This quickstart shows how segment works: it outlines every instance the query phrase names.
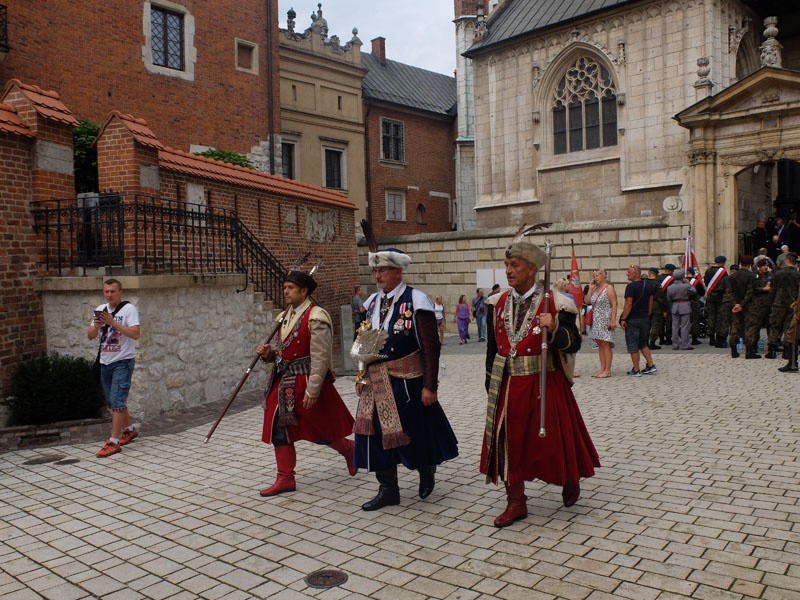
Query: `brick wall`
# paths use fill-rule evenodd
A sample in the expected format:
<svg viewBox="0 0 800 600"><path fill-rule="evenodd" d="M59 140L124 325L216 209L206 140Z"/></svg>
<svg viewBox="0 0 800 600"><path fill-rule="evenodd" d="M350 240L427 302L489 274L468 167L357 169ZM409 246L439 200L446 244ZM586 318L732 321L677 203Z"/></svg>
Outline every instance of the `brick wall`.
<svg viewBox="0 0 800 600"><path fill-rule="evenodd" d="M29 205L32 192L32 157L34 141L14 136L0 135L0 166L2 173L0 184L0 241L2 247L0 254L0 324L0 399L8 393L10 376L18 363L45 351L46 343L41 301L33 288L33 278L36 273L38 252Z"/></svg>
<svg viewBox="0 0 800 600"><path fill-rule="evenodd" d="M9 41L12 49L5 61L0 63L0 85L14 77L46 88L59 90L61 97L78 118L103 122L110 111L135 112L162 133L165 145L188 150L191 143L244 152L268 137L267 25L265 0L178 0L161 3L166 9L176 4L193 16L195 57L187 56L186 61L195 60L193 80L149 72L143 61L145 1L108 4L105 0L52 0L46 3L22 1L8 3ZM235 39L255 43L258 47L258 75L236 69L235 61ZM275 59L273 83L275 103L274 128L279 131L278 80L278 0L271 0L275 33L272 54Z"/></svg>
<svg viewBox="0 0 800 600"><path fill-rule="evenodd" d="M454 120L447 118L390 109L386 107L373 105L369 109L368 124L369 146L371 222L376 235L405 235L451 230L450 203L455 199ZM402 122L404 126L405 164L381 161L381 117ZM386 189L404 190L406 194L406 208L405 221L386 221ZM424 206L424 218L422 223L418 223L416 214L418 205ZM431 192L449 195L449 199L439 196L430 196Z"/></svg>

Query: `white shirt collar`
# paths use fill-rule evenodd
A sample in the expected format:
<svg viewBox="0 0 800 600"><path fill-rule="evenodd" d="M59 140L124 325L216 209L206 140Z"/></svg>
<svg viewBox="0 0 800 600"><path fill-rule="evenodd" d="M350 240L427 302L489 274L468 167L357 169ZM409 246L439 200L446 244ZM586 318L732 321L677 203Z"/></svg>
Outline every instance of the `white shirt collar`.
<svg viewBox="0 0 800 600"><path fill-rule="evenodd" d="M523 294L519 294L517 291L512 288L511 291L512 295L515 300L520 300L524 301L533 295L539 285L540 284L536 283L530 289Z"/></svg>

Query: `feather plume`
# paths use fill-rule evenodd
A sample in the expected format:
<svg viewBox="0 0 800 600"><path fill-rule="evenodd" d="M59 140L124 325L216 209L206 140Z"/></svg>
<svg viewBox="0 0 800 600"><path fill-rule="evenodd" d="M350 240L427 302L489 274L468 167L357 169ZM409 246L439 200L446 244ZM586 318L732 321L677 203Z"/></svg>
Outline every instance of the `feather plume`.
<svg viewBox="0 0 800 600"><path fill-rule="evenodd" d="M527 224L523 223L514 236L511 243L514 244L522 241L525 236L535 231L548 228L553 224L551 223L541 223L529 226Z"/></svg>
<svg viewBox="0 0 800 600"><path fill-rule="evenodd" d="M289 271L298 270L308 259L311 253L307 252L302 256L295 261L293 265L289 269Z"/></svg>
<svg viewBox="0 0 800 600"><path fill-rule="evenodd" d="M313 276L316 271L318 271L321 266L323 262L321 258L316 261L316 262L314 266L312 267L308 273L309 276Z"/></svg>
<svg viewBox="0 0 800 600"><path fill-rule="evenodd" d="M370 224L366 219L362 219L361 224L362 230L364 234L367 245L370 251L374 253L378 251L378 245L373 231Z"/></svg>

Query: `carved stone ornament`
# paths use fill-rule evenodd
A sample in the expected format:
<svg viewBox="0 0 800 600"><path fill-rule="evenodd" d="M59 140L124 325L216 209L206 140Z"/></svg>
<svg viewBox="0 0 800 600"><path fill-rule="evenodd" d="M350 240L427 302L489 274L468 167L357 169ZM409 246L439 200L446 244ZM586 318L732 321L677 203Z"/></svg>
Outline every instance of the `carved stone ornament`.
<svg viewBox="0 0 800 600"><path fill-rule="evenodd" d="M713 163L716 157L716 151L709 149L699 149L697 150L691 150L688 154L689 164L692 165Z"/></svg>
<svg viewBox="0 0 800 600"><path fill-rule="evenodd" d="M735 55L744 36L750 31L751 21L750 17L744 17L742 20L742 27L738 28L734 27L729 28L728 44L729 53Z"/></svg>
<svg viewBox="0 0 800 600"><path fill-rule="evenodd" d="M765 40L761 47L761 67L768 67L781 68L782 65L781 54L782 45L778 42L776 38L778 34L777 21L777 17L773 16L765 18L764 23L765 28L764 33Z"/></svg>
<svg viewBox="0 0 800 600"><path fill-rule="evenodd" d="M536 89L541 80L541 70L539 64L534 64L532 67L532 89Z"/></svg>
<svg viewBox="0 0 800 600"><path fill-rule="evenodd" d="M683 202L680 196L670 196L665 198L662 204L663 209L667 212L682 212L683 208Z"/></svg>

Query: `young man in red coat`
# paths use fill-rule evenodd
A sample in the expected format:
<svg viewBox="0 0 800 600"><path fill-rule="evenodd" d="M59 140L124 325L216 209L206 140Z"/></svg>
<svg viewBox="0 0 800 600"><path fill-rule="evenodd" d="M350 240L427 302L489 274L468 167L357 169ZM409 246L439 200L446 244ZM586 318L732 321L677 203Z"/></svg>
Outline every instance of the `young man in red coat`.
<svg viewBox="0 0 800 600"><path fill-rule="evenodd" d="M334 386L334 376L332 368L332 323L328 313L313 303L309 296L318 286L311 276L301 271L291 271L286 277L283 287L287 310L274 346L261 344L255 349L263 361L275 363L270 382L266 391L266 404L262 440L274 445L277 465L277 477L274 484L259 493L265 497L295 490L296 441L302 440L328 445L344 456L350 476L358 471L353 465L353 442L346 437L352 432L354 420Z"/></svg>
<svg viewBox="0 0 800 600"><path fill-rule="evenodd" d="M556 306L560 295L551 293L549 311L544 310L542 282L537 282L537 273L545 263L546 255L540 248L523 239L508 246L505 255L506 277L512 290L489 297L488 339L486 360L488 405L480 468L490 482L504 481L508 500L506 510L494 520L495 527L505 527L528 516L524 483L536 479L561 486L564 506L572 506L580 496L579 478L592 476L599 460L571 390L572 355L580 348L580 338L574 318ZM540 382L542 343L545 332L548 337L545 437L539 437L540 419Z"/></svg>

